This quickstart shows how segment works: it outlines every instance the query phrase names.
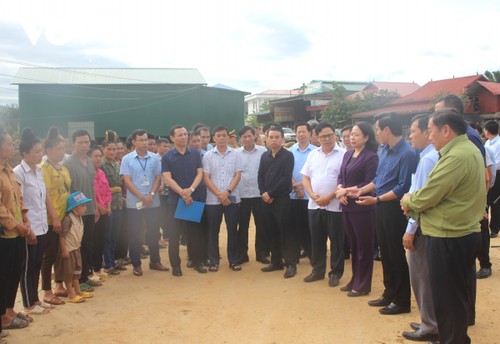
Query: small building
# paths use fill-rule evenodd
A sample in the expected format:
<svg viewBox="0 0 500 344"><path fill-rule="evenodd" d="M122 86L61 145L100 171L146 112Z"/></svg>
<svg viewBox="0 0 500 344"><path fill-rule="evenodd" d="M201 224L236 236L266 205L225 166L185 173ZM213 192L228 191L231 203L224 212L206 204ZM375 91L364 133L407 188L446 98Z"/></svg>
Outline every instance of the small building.
<svg viewBox="0 0 500 344"><path fill-rule="evenodd" d="M221 124L235 130L244 124L244 96L249 93L223 87L207 87L205 80L197 69L159 68L20 68L14 78L12 83L19 86L20 127L32 127L38 136L44 137L50 126L58 126L62 134L69 137L76 129L87 129L93 138L102 138L106 130L111 129L117 131L121 137L126 137L138 127L156 135L168 136L170 127L176 124L183 124L188 130L196 123L201 122L211 127Z"/></svg>
<svg viewBox="0 0 500 344"><path fill-rule="evenodd" d="M246 111L248 115L255 115L262 111L262 106L272 100L288 98L299 95L301 92L301 90L267 90L262 92L245 96Z"/></svg>

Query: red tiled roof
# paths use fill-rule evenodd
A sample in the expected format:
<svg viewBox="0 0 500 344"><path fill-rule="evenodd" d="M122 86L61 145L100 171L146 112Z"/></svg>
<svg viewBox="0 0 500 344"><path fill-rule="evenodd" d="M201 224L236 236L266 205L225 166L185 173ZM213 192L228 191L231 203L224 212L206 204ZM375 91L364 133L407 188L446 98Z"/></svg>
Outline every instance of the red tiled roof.
<svg viewBox="0 0 500 344"><path fill-rule="evenodd" d="M417 90L421 86L415 83L401 82L371 82L362 90L358 92L352 94L346 97L346 98L350 100L354 100L357 96L362 97L364 92L375 92L383 89L396 92L401 97L405 96Z"/></svg>
<svg viewBox="0 0 500 344"><path fill-rule="evenodd" d="M485 88L494 95L500 95L500 83L488 82L482 81L478 81L479 84Z"/></svg>
<svg viewBox="0 0 500 344"><path fill-rule="evenodd" d="M470 76L434 81L429 82L414 92L404 97L398 98L391 102L391 104L406 104L411 102L428 101L433 101L439 94L448 94L450 93L460 95L464 93L474 82L482 80L486 81L485 77L481 75L473 75L475 76Z"/></svg>
<svg viewBox="0 0 500 344"><path fill-rule="evenodd" d="M470 76L434 81L429 82L412 93L396 99L392 101L385 107L366 112L354 114L352 118L363 118L370 117L382 112L391 111L397 112L403 114L416 114L430 110L433 102L438 95L450 93L460 95L467 91L468 88L476 82L488 80L482 75L473 75L475 76Z"/></svg>

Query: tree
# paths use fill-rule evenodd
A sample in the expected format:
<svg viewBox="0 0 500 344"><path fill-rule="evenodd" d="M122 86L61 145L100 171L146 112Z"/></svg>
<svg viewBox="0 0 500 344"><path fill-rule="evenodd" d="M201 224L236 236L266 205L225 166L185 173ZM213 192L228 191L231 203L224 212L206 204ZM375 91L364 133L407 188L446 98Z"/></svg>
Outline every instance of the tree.
<svg viewBox="0 0 500 344"><path fill-rule="evenodd" d="M4 127L5 131L11 135L14 140L20 137L19 122L19 109L16 104L12 104L7 106L0 106L0 125Z"/></svg>
<svg viewBox="0 0 500 344"><path fill-rule="evenodd" d="M333 91L333 96L327 107L321 112L321 119L332 121L339 127L343 126L349 122L351 122L351 118L353 114L372 110L383 107L389 102L399 96L396 92L388 90L382 89L375 92L364 92L353 99L347 99L347 93L344 87L335 85Z"/></svg>
<svg viewBox="0 0 500 344"><path fill-rule="evenodd" d="M500 83L500 72L499 70L491 72L487 70L484 74L488 79L491 82Z"/></svg>

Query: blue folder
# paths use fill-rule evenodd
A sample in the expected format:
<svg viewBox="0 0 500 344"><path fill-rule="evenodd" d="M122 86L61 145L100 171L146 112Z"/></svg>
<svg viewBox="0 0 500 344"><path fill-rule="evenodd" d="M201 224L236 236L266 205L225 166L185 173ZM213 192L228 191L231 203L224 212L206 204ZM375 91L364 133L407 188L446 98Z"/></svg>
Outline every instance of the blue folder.
<svg viewBox="0 0 500 344"><path fill-rule="evenodd" d="M185 202L181 197L179 199L174 217L177 219L200 223L202 216L205 204L204 202L193 201L191 205L187 206Z"/></svg>

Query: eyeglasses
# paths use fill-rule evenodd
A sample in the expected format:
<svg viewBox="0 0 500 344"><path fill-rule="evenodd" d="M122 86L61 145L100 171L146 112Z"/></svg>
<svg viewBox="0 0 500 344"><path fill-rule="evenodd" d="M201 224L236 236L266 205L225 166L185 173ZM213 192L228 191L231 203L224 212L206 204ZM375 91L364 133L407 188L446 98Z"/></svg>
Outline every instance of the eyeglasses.
<svg viewBox="0 0 500 344"><path fill-rule="evenodd" d="M327 134L318 136L319 139L332 139L335 135L335 133L331 133Z"/></svg>

